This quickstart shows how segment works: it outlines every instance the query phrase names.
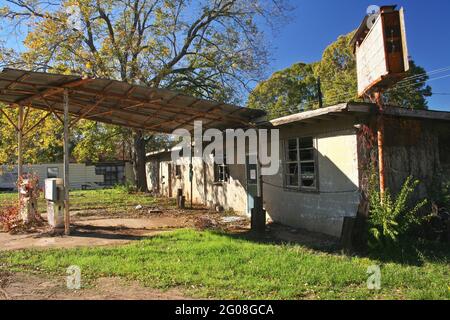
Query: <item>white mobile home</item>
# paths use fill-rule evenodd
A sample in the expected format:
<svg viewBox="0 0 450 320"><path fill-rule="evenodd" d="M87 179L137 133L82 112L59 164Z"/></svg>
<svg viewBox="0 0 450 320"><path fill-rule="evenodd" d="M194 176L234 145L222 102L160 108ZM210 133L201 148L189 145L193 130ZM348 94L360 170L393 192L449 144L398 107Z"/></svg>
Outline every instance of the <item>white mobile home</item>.
<svg viewBox="0 0 450 320"><path fill-rule="evenodd" d="M100 187L108 187L124 183L128 180L133 181L133 173L130 162L110 162L108 163L100 163L93 165L75 163L71 163L69 169L70 189L80 189ZM24 165L24 173L35 173L39 178L40 187L43 187L45 179L50 178L63 178L63 163L54 163L49 164ZM0 190L15 190L18 176L17 170L17 166L2 165L0 168Z"/></svg>

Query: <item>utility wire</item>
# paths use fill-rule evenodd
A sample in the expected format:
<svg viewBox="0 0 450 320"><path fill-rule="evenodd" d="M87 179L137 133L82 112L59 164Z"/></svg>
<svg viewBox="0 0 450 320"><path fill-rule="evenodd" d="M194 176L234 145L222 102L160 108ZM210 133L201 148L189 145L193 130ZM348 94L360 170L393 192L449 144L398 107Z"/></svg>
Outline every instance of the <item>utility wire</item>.
<svg viewBox="0 0 450 320"><path fill-rule="evenodd" d="M445 72L449 70L450 70L450 66L446 67L431 71L415 75L408 77L405 78L398 82L401 83L411 80L409 79L412 79L419 78L423 76L428 75L428 76L433 75L439 73Z"/></svg>

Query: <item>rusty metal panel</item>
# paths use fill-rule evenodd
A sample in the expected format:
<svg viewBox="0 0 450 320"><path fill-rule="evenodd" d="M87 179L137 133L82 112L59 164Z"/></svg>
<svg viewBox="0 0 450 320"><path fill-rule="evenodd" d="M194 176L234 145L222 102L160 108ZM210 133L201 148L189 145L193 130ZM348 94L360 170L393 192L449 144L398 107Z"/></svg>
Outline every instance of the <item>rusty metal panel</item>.
<svg viewBox="0 0 450 320"><path fill-rule="evenodd" d="M216 128L220 129L251 126L254 118L264 117L265 112L261 110L243 108L230 104L201 99L170 90L134 85L110 79L84 78L75 75L62 75L11 69L4 69L0 74L0 102L8 104L29 105L35 108L61 114L63 110L63 90L67 88L70 92L69 113L80 118L157 132L170 133L179 128L191 128L194 120L203 120L204 128Z"/></svg>

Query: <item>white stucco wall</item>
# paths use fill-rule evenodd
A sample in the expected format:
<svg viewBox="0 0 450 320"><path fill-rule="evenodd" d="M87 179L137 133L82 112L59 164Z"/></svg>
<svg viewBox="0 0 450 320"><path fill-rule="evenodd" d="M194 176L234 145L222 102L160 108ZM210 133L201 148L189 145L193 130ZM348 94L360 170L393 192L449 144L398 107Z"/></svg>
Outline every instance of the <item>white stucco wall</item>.
<svg viewBox="0 0 450 320"><path fill-rule="evenodd" d="M277 175L264 177L264 202L267 212L274 221L290 226L297 227L328 234L340 238L343 220L344 216L356 216L360 198L358 189L359 181L358 174L357 139L355 131L351 129L342 131L315 134L318 156L318 174L319 192L294 191L283 188L283 174L281 165ZM297 130L296 134L292 132L285 134L285 138L290 137L303 136Z"/></svg>
<svg viewBox="0 0 450 320"><path fill-rule="evenodd" d="M245 165L235 165L229 166L230 176L228 182L218 183L214 183L214 169L213 165L204 163L201 158L193 157L193 172L194 170L192 193L194 203L206 205L211 208L215 208L217 204L227 210L231 210L238 214L246 214L247 210L247 194L245 188L246 177L245 176ZM149 190L155 190L155 184L158 179L155 175L159 173L159 191L161 195L169 197L169 180L170 178L172 192L171 193L172 198L176 197L178 188L182 189L187 202L190 202L191 196L191 185L189 179L189 167L190 159L185 157L175 163L170 160L169 155L165 155L156 160L156 158L148 160L147 165L147 180L149 183ZM175 176L175 165L180 165L182 174L180 178ZM172 167L172 172L169 177L169 163ZM153 169L158 166L157 170Z"/></svg>
<svg viewBox="0 0 450 320"><path fill-rule="evenodd" d="M294 124L280 128L280 136L281 140L300 137L314 137L316 141L318 164L318 174L319 188L318 192L294 191L284 188L282 161L280 159L280 168L276 176L264 176L264 203L268 214L274 222L340 237L344 216L356 216L360 200L357 149L357 137L353 119L334 121L331 129L329 123L299 124ZM212 165L203 164L201 160L194 158L194 203L201 203L213 208L218 204L226 210L233 210L239 214L247 214L247 194L245 165L235 165L229 166L230 178L226 183L214 184L214 170ZM185 157L182 162L182 179L174 178L175 168L172 163L172 197L175 197L177 188L182 187L186 200L190 202L189 159ZM157 163L160 177L160 191L162 195L168 196L168 166L171 157L166 155ZM149 174L155 174L156 171L148 170ZM156 165L153 160L148 165ZM282 149L279 155L283 155ZM148 179L153 180L154 176Z"/></svg>

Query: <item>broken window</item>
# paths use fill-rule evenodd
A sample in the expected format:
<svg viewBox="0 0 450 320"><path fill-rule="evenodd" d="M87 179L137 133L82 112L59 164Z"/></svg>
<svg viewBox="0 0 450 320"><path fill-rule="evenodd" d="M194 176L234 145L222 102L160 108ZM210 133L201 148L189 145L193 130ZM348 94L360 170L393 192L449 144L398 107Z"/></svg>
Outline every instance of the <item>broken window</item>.
<svg viewBox="0 0 450 320"><path fill-rule="evenodd" d="M214 162L214 182L219 183L225 182L228 181L229 174L229 170L226 160L226 156L224 156L223 160L223 164L221 164Z"/></svg>
<svg viewBox="0 0 450 320"><path fill-rule="evenodd" d="M317 190L317 165L314 140L311 136L306 138L296 138L285 140L285 161L284 165L285 187L293 189Z"/></svg>

